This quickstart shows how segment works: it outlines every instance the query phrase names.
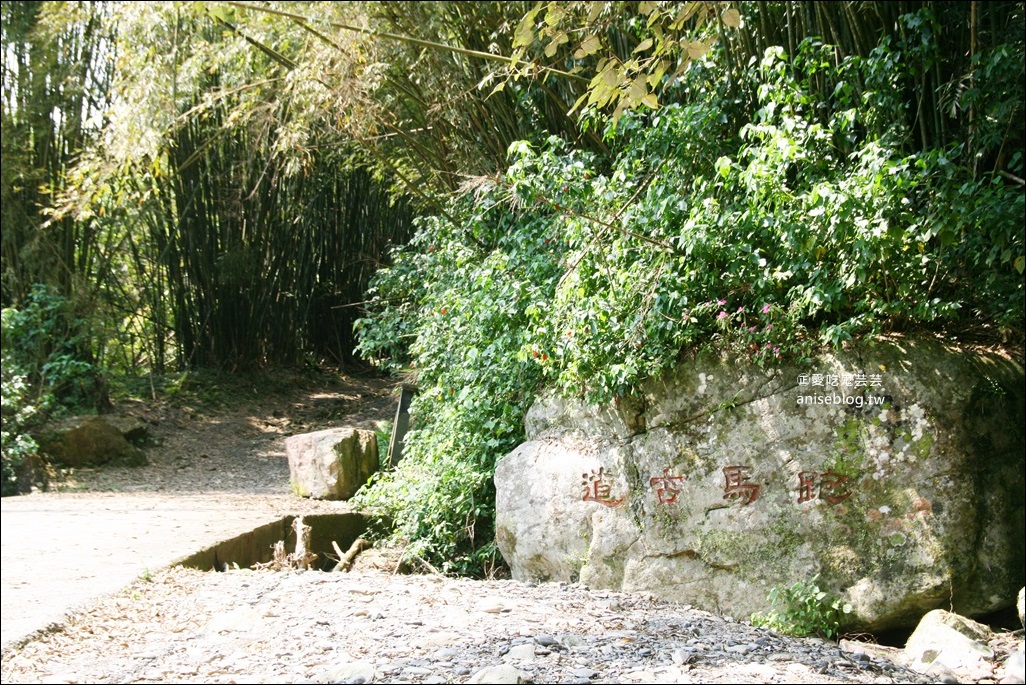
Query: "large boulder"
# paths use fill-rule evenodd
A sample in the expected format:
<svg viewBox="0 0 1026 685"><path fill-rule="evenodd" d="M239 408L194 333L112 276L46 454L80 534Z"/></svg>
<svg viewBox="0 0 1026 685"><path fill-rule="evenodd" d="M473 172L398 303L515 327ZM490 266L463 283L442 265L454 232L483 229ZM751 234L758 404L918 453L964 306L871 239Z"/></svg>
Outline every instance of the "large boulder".
<svg viewBox="0 0 1026 685"><path fill-rule="evenodd" d="M647 385L638 399L595 408L549 396L537 401L526 417L527 442L499 461L496 469L498 546L517 580L581 581L593 587L646 592L740 618L769 609L768 590L819 574L819 586L853 606L849 624L874 629L914 625L925 612L944 605L971 617L1006 606L1024 580L1024 405L1022 368L1000 356L958 349L932 339L890 341L821 356L805 366L772 370L709 357L687 363Z"/></svg>
<svg viewBox="0 0 1026 685"><path fill-rule="evenodd" d="M991 631L985 626L948 611L938 609L925 614L907 642L904 650L907 665L918 672L937 678L952 676L959 682L975 682L994 676L991 663L994 653L987 643L991 637Z"/></svg>
<svg viewBox="0 0 1026 685"><path fill-rule="evenodd" d="M298 495L317 499L344 500L351 498L370 478L378 470L379 462L376 434L372 431L349 428L336 428L289 437L286 441L286 449L293 488Z"/></svg>
<svg viewBox="0 0 1026 685"><path fill-rule="evenodd" d="M145 454L127 440L121 430L103 416L79 416L61 420L49 425L36 436L41 451L56 462L70 467L99 466L110 463L125 466L138 466L146 464Z"/></svg>

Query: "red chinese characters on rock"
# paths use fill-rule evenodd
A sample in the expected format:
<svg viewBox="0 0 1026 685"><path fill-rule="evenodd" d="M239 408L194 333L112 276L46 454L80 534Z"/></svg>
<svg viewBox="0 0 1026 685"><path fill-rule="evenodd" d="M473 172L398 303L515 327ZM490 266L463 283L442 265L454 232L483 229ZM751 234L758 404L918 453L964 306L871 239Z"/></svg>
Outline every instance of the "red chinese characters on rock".
<svg viewBox="0 0 1026 685"><path fill-rule="evenodd" d="M588 473L582 474L582 485L584 489L582 501L593 501L608 506L614 507L623 503L626 498L614 499L612 495L612 490L611 477L606 472L603 466L597 470L593 470L589 475Z"/></svg>
<svg viewBox="0 0 1026 685"><path fill-rule="evenodd" d="M798 493L798 503L802 503L816 499L821 498L830 504L837 504L850 498L853 494L848 485L849 477L842 475L831 470L823 473L809 472L801 472L797 475L799 480ZM819 488L817 492L815 487L818 483Z"/></svg>
<svg viewBox="0 0 1026 685"><path fill-rule="evenodd" d="M663 476L655 476L650 479L650 483L656 494L657 504L661 505L674 504L682 490L682 484L684 480L687 480L687 476L674 476L670 475L670 471L667 467L663 472Z"/></svg>
<svg viewBox="0 0 1026 685"><path fill-rule="evenodd" d="M753 503L758 497L761 486L753 483L749 482L750 467L738 466L727 466L722 469L725 477L725 482L723 499L736 499L744 506Z"/></svg>
<svg viewBox="0 0 1026 685"><path fill-rule="evenodd" d="M824 472L803 471L798 473L798 483L797 500L799 504L819 499L833 505L846 501L853 496L851 478L831 470ZM723 499L736 501L742 506L750 505L760 497L762 485L751 482L752 467L732 465L722 468L724 479ZM583 502L596 502L605 506L616 507L627 501L627 496L616 498L613 494L614 476L602 466L588 473L582 473ZM690 479L688 475L676 475L668 468L664 468L662 474L650 477L649 482L658 506L676 505L684 490L683 482Z"/></svg>

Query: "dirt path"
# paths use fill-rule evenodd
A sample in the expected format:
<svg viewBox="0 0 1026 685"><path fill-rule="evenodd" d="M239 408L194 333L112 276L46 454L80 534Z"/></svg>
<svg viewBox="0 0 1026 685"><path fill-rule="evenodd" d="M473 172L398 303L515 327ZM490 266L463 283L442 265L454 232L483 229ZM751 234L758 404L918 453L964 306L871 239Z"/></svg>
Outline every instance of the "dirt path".
<svg viewBox="0 0 1026 685"><path fill-rule="evenodd" d="M273 377L251 380L217 392L206 386L182 394L175 402L125 403L118 411L147 421L155 446L147 449L148 467L85 469L66 474L56 491L0 499L2 619L0 641L5 647L139 578L170 565L193 552L289 514L346 510L343 503L312 502L295 497L290 490L284 440L289 435L330 426L350 425L373 429L377 421L388 420L394 410L393 382L382 379L340 379L327 375L317 378Z"/></svg>

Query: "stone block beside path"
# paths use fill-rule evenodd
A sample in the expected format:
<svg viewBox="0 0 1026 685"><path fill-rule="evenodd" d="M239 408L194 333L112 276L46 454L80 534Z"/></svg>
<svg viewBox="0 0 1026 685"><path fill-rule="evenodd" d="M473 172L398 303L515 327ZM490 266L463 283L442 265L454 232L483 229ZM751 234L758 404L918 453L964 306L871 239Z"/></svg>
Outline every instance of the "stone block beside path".
<svg viewBox="0 0 1026 685"><path fill-rule="evenodd" d="M291 484L298 495L317 499L346 500L352 497L370 478L378 470L379 460L376 437L372 431L349 428L335 428L289 437L286 441L286 452L289 464Z"/></svg>

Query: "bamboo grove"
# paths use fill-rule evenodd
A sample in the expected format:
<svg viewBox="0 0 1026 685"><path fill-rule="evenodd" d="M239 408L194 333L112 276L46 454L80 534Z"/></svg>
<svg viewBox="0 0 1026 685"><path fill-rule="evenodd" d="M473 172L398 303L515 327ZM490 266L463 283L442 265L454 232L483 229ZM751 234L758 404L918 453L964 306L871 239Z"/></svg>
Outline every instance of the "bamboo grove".
<svg viewBox="0 0 1026 685"><path fill-rule="evenodd" d="M129 371L200 367L249 368L266 364L295 364L310 356L336 363L353 361L353 326L367 282L384 257L388 245L405 242L413 226L411 205L357 154L352 143L325 126L293 146L288 118L295 107L284 68L244 43L232 53L231 36L207 18L168 3L158 9L106 3L4 3L3 216L3 306L22 304L37 283L47 284L67 300L78 356L112 370ZM152 44L126 54L125 40L143 25Z"/></svg>
<svg viewBox="0 0 1026 685"><path fill-rule="evenodd" d="M1022 46L1023 2L893 2L530 3L526 2L251 3L3 2L3 47L2 300L4 307L21 305L37 283L53 287L76 313L68 327L81 357L108 369L157 371L194 366L246 367L294 363L309 356L341 362L353 361L353 328L370 276L386 259L388 246L409 240L415 215L444 212L442 198L502 172L511 143L557 135L591 152L606 152L597 127L569 112L593 87L596 66L632 63L658 16L690 18L665 24L679 47L698 37L723 47L719 68L737 74L772 44L793 52L802 40L814 36L834 46L836 59L869 53L884 39L913 51L932 50L902 82L915 106L900 114L914 120L912 149L964 141L981 173L1003 171L1022 141L1022 93L1016 59L994 59L994 45ZM687 96L673 90L671 72L688 58L680 47L665 77L657 60L639 63L661 105ZM1005 88L1008 112L974 111L972 91ZM732 7L742 19L728 31L719 18ZM930 10L930 26L907 25L924 8ZM926 31L935 35L928 48L914 41ZM738 90L739 110L754 96ZM602 51L579 51L592 38Z"/></svg>

